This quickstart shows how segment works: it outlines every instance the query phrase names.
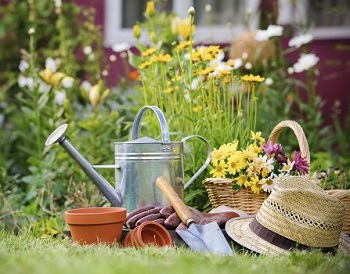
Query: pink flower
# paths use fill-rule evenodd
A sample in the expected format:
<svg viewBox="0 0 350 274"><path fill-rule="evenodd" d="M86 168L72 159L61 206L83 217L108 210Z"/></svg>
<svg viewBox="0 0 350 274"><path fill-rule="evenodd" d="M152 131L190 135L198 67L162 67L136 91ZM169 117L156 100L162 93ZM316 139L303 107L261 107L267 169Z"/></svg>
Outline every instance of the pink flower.
<svg viewBox="0 0 350 274"><path fill-rule="evenodd" d="M277 155L281 153L282 151L282 145L278 143L274 143L271 141L269 141L265 143L262 148L265 153L269 156L273 154Z"/></svg>
<svg viewBox="0 0 350 274"><path fill-rule="evenodd" d="M282 145L278 143L274 143L271 141L267 141L262 147L263 150L267 156L269 156L273 155L274 158L280 163L287 163L287 158L283 152L282 151Z"/></svg>
<svg viewBox="0 0 350 274"><path fill-rule="evenodd" d="M307 161L306 158L301 156L301 152L295 152L294 157L294 169L298 171L299 171L300 174L303 175L307 174L309 171L310 165Z"/></svg>

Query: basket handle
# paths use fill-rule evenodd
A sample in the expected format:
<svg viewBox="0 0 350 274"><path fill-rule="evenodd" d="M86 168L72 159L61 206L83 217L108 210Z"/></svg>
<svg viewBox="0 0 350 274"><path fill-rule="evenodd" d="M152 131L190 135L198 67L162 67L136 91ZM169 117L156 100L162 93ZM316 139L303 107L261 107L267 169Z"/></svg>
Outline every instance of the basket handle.
<svg viewBox="0 0 350 274"><path fill-rule="evenodd" d="M278 138L280 134L284 128L291 128L296 136L297 137L298 143L300 148L301 156L306 158L307 161L310 165L310 155L309 146L304 132L302 128L297 122L290 120L284 120L286 121L282 121L274 127L272 131L269 136L268 141L272 141L272 142L276 143Z"/></svg>

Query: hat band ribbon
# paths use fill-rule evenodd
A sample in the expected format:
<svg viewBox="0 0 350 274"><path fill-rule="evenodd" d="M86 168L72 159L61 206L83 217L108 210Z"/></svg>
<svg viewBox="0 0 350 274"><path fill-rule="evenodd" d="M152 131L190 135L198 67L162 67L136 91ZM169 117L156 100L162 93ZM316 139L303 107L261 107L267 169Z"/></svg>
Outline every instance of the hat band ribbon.
<svg viewBox="0 0 350 274"><path fill-rule="evenodd" d="M269 243L279 247L285 250L288 250L292 248L296 248L299 250L304 250L311 249L312 247L298 243L272 231L262 225L255 219L254 220L250 222L249 226L252 232L253 232L258 236ZM337 246L333 246L335 247L329 247L319 248L322 252L327 253L332 252L330 253L334 253Z"/></svg>

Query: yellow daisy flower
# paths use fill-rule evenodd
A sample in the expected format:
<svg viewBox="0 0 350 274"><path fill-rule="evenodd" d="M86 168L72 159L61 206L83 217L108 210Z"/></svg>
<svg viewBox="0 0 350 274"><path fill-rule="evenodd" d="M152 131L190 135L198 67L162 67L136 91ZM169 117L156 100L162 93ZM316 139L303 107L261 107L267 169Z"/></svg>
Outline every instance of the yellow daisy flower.
<svg viewBox="0 0 350 274"><path fill-rule="evenodd" d="M251 74L249 75L245 75L241 77L241 80L248 82L261 82L265 81L265 78L258 76L260 75L255 76Z"/></svg>

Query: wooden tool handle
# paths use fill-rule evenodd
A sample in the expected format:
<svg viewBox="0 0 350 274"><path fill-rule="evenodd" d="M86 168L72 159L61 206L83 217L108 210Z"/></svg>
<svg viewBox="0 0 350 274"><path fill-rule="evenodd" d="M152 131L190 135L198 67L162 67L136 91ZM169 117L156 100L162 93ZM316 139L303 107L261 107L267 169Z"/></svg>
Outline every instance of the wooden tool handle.
<svg viewBox="0 0 350 274"><path fill-rule="evenodd" d="M191 212L172 187L169 183L167 179L165 177L161 176L156 181L157 186L158 186L171 204L182 221L184 223L188 226L195 222L193 215Z"/></svg>

